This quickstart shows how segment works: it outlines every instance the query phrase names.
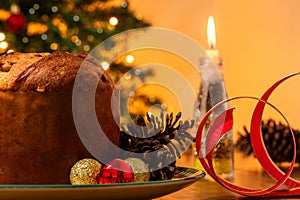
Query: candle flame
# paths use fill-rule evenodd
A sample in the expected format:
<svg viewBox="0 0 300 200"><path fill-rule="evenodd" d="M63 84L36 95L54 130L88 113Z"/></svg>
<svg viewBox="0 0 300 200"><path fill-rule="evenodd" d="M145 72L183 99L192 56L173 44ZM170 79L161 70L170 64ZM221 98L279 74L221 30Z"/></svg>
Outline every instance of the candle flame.
<svg viewBox="0 0 300 200"><path fill-rule="evenodd" d="M215 25L214 20L212 16L209 16L208 20L207 29L208 44L211 49L212 47L212 49L216 47L216 40Z"/></svg>

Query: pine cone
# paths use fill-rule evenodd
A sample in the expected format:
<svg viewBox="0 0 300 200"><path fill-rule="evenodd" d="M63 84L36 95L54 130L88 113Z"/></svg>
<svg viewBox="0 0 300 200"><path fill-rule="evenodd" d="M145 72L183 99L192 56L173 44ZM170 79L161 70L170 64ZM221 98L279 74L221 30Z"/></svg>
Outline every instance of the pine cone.
<svg viewBox="0 0 300 200"><path fill-rule="evenodd" d="M148 163L148 167L150 171L150 180L163 180L172 178L176 169L176 159L178 159L186 148L194 139L187 131L190 128L194 127L194 121L180 121L181 113L178 113L174 119L172 112L169 116L168 113L164 119L164 113L161 113L160 118L148 114L144 117L140 115L135 119L135 124L129 123L126 128L122 128L121 135L121 148L127 151L138 153L145 153L144 156L145 162ZM157 152L156 158L154 161L152 156L148 157L148 152ZM172 163L167 166L163 167L164 163ZM160 149L163 151L156 151Z"/></svg>
<svg viewBox="0 0 300 200"><path fill-rule="evenodd" d="M235 145L236 148L247 155L247 156L251 156L249 155L254 154L252 147L251 141L250 138L250 134L246 127L243 127L243 128L245 132L245 134L243 134L239 132L236 134L238 134L238 138Z"/></svg>
<svg viewBox="0 0 300 200"><path fill-rule="evenodd" d="M262 121L261 126L261 130L263 138L264 143L266 147L267 151L271 158L275 163L291 162L293 155L293 148L292 136L290 130L288 126L281 123L281 122L278 123L274 120L270 119L266 121ZM246 127L244 127L245 134L238 132L238 139L235 146L241 151L248 155L254 154L251 144L250 138L250 134ZM297 155L296 162L300 163L300 131L298 130L292 129L294 133L296 141Z"/></svg>

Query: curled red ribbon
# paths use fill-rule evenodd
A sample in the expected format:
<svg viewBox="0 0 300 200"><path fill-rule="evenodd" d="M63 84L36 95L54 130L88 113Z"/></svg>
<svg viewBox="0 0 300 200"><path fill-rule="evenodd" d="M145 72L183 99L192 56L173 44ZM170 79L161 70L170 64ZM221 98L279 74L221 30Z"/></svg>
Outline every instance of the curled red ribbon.
<svg viewBox="0 0 300 200"><path fill-rule="evenodd" d="M199 159L203 167L210 176L217 182L226 188L236 193L247 196L283 197L300 195L300 181L294 179L290 177L296 161L296 141L292 130L290 127L290 131L292 135L293 143L293 158L291 164L286 172L281 171L272 160L268 154L265 146L263 140L260 128L263 111L266 104L276 109L289 125L287 120L279 110L271 104L267 102L268 99L274 90L283 82L290 78L300 74L300 72L298 72L287 76L278 81L267 90L260 99L253 97L237 97L228 99L218 103L205 114L199 125L196 138L196 147ZM210 114L220 106L228 102L240 98L249 98L259 100L252 115L250 131L250 136L253 149L258 160L266 172L278 182L268 188L257 190L241 187L219 177L214 171L212 161L212 155L213 149L220 139L232 129L233 125L233 114L234 108L226 110L222 113L214 120L207 133L205 144L202 144L201 141L204 125ZM202 150L202 145L205 145L207 155L203 155ZM277 189L284 184L290 188L288 189Z"/></svg>

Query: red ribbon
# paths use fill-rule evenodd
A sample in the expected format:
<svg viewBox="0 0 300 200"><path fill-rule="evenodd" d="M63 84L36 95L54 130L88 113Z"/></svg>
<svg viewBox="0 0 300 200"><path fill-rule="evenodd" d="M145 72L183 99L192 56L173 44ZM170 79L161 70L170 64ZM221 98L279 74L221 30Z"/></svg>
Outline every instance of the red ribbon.
<svg viewBox="0 0 300 200"><path fill-rule="evenodd" d="M258 160L266 172L278 182L268 188L257 190L241 187L219 177L214 171L212 161L212 153L214 148L220 139L232 129L234 120L233 119L233 114L234 108L230 108L222 113L214 120L207 133L205 144L205 147L207 154L203 156L202 149L202 145L201 140L205 124L210 114L220 106L230 101L245 97L237 97L225 100L216 105L206 113L199 125L196 138L196 147L199 159L203 167L210 176L217 182L226 188L236 193L247 196L283 197L300 195L300 181L294 179L290 177L296 161L296 141L292 129L290 128L293 140L293 158L289 168L285 173L277 167L268 154L265 146L263 140L260 128L263 110L266 104L268 104L279 112L286 121L288 123L285 117L274 106L267 102L268 99L274 90L283 82L292 77L300 74L299 72L287 76L278 81L268 89L260 99L252 97L246 97L258 100L258 102L253 113L251 121L250 136L253 149ZM288 189L277 189L284 184L290 188Z"/></svg>

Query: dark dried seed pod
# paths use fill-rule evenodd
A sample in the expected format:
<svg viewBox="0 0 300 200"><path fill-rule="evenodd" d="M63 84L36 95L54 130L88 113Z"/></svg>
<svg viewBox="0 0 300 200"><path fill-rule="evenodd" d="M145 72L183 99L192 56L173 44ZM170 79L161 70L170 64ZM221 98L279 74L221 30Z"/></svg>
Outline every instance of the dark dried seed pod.
<svg viewBox="0 0 300 200"><path fill-rule="evenodd" d="M121 132L121 147L125 150L137 153L144 153L144 158L146 163L149 163L149 169L154 173L151 173L152 180L159 180L173 177L175 166L175 161L173 164L166 167L160 166L164 163L168 163L173 161L180 157L185 148L187 142L191 142L194 138L189 134L187 133L187 129L192 127L193 122L184 121L184 122L180 121L181 113L179 113L174 117L173 113L168 114L164 115L161 111L160 118L152 115L147 114L143 117L144 116L138 116L135 121L136 124L128 124ZM156 152L156 160L153 160L153 155L151 159L146 152ZM161 168L160 170L153 171L154 169Z"/></svg>
<svg viewBox="0 0 300 200"><path fill-rule="evenodd" d="M274 119L269 119L269 120L261 122L261 129L263 140L269 155L274 162L279 163L286 162L290 162L293 154L293 149L292 138L290 128L286 125L280 122L277 123ZM244 127L245 134L238 133L238 139L235 145L239 150L243 152L247 155L253 154L250 138L250 134L248 130ZM292 129L294 133L295 138L297 142L297 147L296 145L297 150L300 148L300 133L298 130ZM300 163L300 151L297 151L297 159L296 162Z"/></svg>
<svg viewBox="0 0 300 200"><path fill-rule="evenodd" d="M150 147L152 146L142 146L141 148L141 152L145 152L145 151L153 149Z"/></svg>

